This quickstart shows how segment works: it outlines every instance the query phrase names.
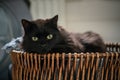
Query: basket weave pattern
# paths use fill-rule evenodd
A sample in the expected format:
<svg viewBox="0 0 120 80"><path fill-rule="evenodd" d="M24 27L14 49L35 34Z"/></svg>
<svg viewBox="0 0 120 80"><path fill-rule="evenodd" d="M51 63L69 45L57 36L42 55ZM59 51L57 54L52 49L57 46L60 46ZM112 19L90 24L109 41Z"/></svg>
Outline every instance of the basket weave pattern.
<svg viewBox="0 0 120 80"><path fill-rule="evenodd" d="M13 65L12 70L12 76L13 80L120 80L120 44L116 43L117 44L110 43L112 44L106 44L107 53L77 53L73 54L71 53L67 54L63 53L61 54L57 53L39 54L25 53L18 51L12 51L11 53L11 57Z"/></svg>

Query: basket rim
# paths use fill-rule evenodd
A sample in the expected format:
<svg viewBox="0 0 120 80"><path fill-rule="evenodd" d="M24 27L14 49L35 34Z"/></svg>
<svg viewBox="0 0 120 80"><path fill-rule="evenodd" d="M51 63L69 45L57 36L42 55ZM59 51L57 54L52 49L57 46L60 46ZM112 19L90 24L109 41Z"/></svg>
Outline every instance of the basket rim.
<svg viewBox="0 0 120 80"><path fill-rule="evenodd" d="M88 53L90 52L84 53L83 52L77 53L46 53L44 54L32 53L25 52L21 51L13 50L12 49L11 54L18 55L23 56L21 55L34 56L38 56L42 57L46 56L46 57L50 56L50 57L54 56L65 57L72 57L70 58L79 57L77 58L82 57L100 57L98 58L103 57L108 57L113 56L113 57L117 56L120 57L120 52L106 52L102 53L98 52L93 53L95 52Z"/></svg>

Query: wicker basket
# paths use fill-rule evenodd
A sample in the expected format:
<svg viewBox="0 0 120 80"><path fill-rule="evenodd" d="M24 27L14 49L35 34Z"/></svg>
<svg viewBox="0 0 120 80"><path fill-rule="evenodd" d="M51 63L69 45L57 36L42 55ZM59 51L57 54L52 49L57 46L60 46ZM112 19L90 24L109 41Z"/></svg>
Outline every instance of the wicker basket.
<svg viewBox="0 0 120 80"><path fill-rule="evenodd" d="M12 61L13 65L12 70L12 76L13 80L120 80L120 44L116 43L112 43L110 44L106 44L107 48L106 47L107 51L106 53L80 53L70 54L72 53L66 54L65 53L59 54L60 53L53 54L39 54L25 53L18 51L13 50L11 54Z"/></svg>

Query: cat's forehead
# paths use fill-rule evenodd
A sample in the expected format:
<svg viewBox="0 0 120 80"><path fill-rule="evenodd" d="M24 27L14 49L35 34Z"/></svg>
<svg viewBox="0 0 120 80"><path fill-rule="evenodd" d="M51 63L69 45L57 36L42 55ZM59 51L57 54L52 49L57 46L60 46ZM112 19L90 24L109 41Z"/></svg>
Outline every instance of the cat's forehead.
<svg viewBox="0 0 120 80"><path fill-rule="evenodd" d="M43 33L43 32L49 32L52 31L54 28L50 26L53 26L50 24L50 19L37 19L37 20L32 21L32 23L34 23L34 25L33 26L35 26L35 30L36 30L35 32L37 31L37 32ZM37 30L36 29L37 29Z"/></svg>
<svg viewBox="0 0 120 80"><path fill-rule="evenodd" d="M34 23L38 26L41 27L45 25L49 20L50 19L38 19L32 22Z"/></svg>
<svg viewBox="0 0 120 80"><path fill-rule="evenodd" d="M32 22L37 25L38 28L45 27L43 26L51 20L49 19L39 19L32 21Z"/></svg>

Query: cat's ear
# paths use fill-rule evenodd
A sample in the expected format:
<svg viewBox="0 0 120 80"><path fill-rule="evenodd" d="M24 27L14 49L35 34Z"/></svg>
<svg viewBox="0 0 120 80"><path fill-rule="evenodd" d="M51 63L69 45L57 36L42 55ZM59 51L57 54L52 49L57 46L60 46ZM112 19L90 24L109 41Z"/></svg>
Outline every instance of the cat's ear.
<svg viewBox="0 0 120 80"><path fill-rule="evenodd" d="M29 27L30 25L30 21L26 20L27 19L23 19L21 20L23 28Z"/></svg>
<svg viewBox="0 0 120 80"><path fill-rule="evenodd" d="M25 19L22 19L21 21L24 31L26 34L30 32L32 28L31 27L31 22Z"/></svg>
<svg viewBox="0 0 120 80"><path fill-rule="evenodd" d="M57 15L55 16L51 19L51 20L53 24L57 25L58 17L58 15Z"/></svg>

